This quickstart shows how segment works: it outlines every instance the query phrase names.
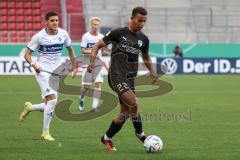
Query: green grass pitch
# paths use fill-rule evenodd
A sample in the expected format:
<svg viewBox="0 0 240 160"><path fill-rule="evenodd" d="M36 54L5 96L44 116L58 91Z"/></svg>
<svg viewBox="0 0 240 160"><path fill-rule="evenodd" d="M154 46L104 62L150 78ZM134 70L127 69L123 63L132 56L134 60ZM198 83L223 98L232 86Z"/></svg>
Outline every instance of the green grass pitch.
<svg viewBox="0 0 240 160"><path fill-rule="evenodd" d="M23 103L28 100L34 103L39 103L41 100L39 88L33 76L0 76L0 83L0 160L11 160L15 159L20 160L44 159L59 160L71 160L75 159L82 160L88 159L111 160L182 160L215 160L240 159L240 103L239 99L240 95L240 76L216 75L212 76L202 75L184 75L179 76L166 76L162 79L172 84L174 88L170 93L158 97L146 98L140 98L141 111L144 121L143 125L144 131L148 134L155 134L162 138L164 144L164 148L159 154L149 154L144 151L143 146L135 137L133 128L131 122L127 122L123 128L113 139L118 151L114 153L108 153L100 142L100 136L105 132L113 118L120 111L118 106L112 111L98 118L87 121L80 121L70 122L64 121L54 116L51 127L51 133L56 140L55 142L45 142L40 140L42 125L42 113L38 112L32 112L23 124L19 127L18 118L20 111L21 113ZM60 95L59 99L72 99L74 102L71 108L71 112L78 113L78 96ZM80 77L74 80L68 79L69 83L80 85ZM105 79L103 89L111 92ZM87 98L86 104L90 110L91 99ZM156 114L156 118L146 118L147 116Z"/></svg>

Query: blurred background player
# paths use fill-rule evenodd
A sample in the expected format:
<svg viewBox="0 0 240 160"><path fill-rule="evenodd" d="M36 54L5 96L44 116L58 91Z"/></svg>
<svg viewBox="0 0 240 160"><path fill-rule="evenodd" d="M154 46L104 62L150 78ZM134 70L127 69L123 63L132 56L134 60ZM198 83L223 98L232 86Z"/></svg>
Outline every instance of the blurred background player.
<svg viewBox="0 0 240 160"><path fill-rule="evenodd" d="M149 71L149 75L154 83L157 77L152 65L152 62L149 53L149 41L148 37L141 32L144 26L147 19L147 11L142 7L137 7L132 10L131 23L126 27L113 30L109 33L93 47L90 59L90 63L88 67L88 71L92 72L94 65L94 61L99 49L109 43L113 43L113 50L111 56L111 64L109 69L108 78L108 82L110 86L118 95L120 103L120 112L111 123L110 127L106 132L101 138L101 142L106 145L107 151L116 151L111 139L118 132L119 132L126 120L131 117L135 131L136 135L143 143L146 137L143 131L142 126L142 122L140 114L140 110L137 98L134 91L135 89L134 81L134 77L137 76L138 66L138 60L140 53L146 66Z"/></svg>
<svg viewBox="0 0 240 160"><path fill-rule="evenodd" d="M36 72L35 76L41 90L42 96L45 100L45 103L36 104L32 104L29 102L24 103L24 108L20 116L20 122L22 122L31 111L40 111L44 112L43 121L43 129L41 138L44 140L53 141L55 140L49 132L49 128L50 124L53 114L55 106L57 102L57 93L56 89L58 88L59 82L59 77L55 75L51 75L55 69L61 65L61 52L64 44L66 46L71 60L72 61L73 69L75 68L75 60L74 51L71 45L71 40L68 34L64 29L58 28L59 21L58 15L54 12L48 12L45 17L46 23L46 27L39 32L33 36L31 40L27 46L25 53L25 59L33 68ZM36 62L32 62L31 53L38 50L38 54ZM51 77L51 83L49 82Z"/></svg>
<svg viewBox="0 0 240 160"><path fill-rule="evenodd" d="M93 113L98 111L97 107L99 102L101 92L101 88L103 81L103 68L104 62L101 60L102 56L102 50L99 50L98 57L94 64L94 68L92 73L87 72L87 65L85 65L89 63L89 56L91 52L92 47L100 40L104 37L99 31L101 21L99 17L92 17L90 20L90 31L85 33L82 37L81 46L81 50L83 54L83 64L84 72L83 70L82 81L82 86L80 91L79 110L82 111L84 110L84 98L89 88L92 84L94 81L95 85L94 92L93 91L92 109ZM105 48L104 51L108 56L110 54L109 50Z"/></svg>

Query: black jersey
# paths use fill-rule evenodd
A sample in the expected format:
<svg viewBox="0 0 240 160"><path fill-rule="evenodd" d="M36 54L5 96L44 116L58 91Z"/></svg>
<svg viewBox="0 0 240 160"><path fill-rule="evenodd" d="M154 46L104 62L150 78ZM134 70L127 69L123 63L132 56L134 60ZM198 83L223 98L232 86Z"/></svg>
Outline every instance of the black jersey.
<svg viewBox="0 0 240 160"><path fill-rule="evenodd" d="M103 39L103 40L106 44L111 43L112 43L113 49L112 47L111 61L111 65L109 70L109 74L114 75L128 76L132 77L137 75L138 67L138 58L140 54L147 54L149 49L149 42L148 37L141 32L142 31L133 32L128 29L128 27L126 27L122 28L116 29L107 34L106 35Z"/></svg>

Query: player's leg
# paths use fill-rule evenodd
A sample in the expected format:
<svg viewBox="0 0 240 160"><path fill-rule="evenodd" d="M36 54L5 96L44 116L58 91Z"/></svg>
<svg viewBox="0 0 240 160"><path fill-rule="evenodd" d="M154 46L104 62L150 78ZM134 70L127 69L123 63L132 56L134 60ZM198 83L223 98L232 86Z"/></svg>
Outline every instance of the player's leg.
<svg viewBox="0 0 240 160"><path fill-rule="evenodd" d="M84 98L86 94L89 89L89 88L92 83L92 74L87 72L87 68L84 68L82 76L82 84L80 92L79 103L79 110L82 111L84 110Z"/></svg>
<svg viewBox="0 0 240 160"><path fill-rule="evenodd" d="M102 66L97 66L99 67L95 67L92 72L93 81L95 82L95 87L93 93L92 107L92 111L94 112L98 112L97 108L100 98L101 93L101 89L104 77L103 76L103 71Z"/></svg>
<svg viewBox="0 0 240 160"><path fill-rule="evenodd" d="M31 111L39 111L43 112L45 107L45 103L33 104L30 103L32 102L25 102L23 109L23 111L21 113L19 118L20 122L24 122L22 121L28 116ZM45 86L45 85L47 82L47 80L49 76L47 76L43 73L36 75L35 77L40 87L42 93L44 92L44 87L41 86ZM43 94L42 94L42 98L44 98Z"/></svg>
<svg viewBox="0 0 240 160"><path fill-rule="evenodd" d="M92 111L94 112L98 112L97 106L98 106L100 99L101 93L101 89L102 83L101 82L97 82L96 81L95 86L93 93L92 106Z"/></svg>
<svg viewBox="0 0 240 160"><path fill-rule="evenodd" d="M47 95L45 98L46 103L45 104L44 115L43 122L43 126L42 139L45 140L54 141L54 137L53 139L49 132L50 125L53 115L55 107L57 103L57 96L54 94L49 94L51 95Z"/></svg>
<svg viewBox="0 0 240 160"><path fill-rule="evenodd" d="M142 123L141 116L139 111L139 107L138 100L134 92L130 90L122 94L121 99L122 102L127 106L128 106L130 117L131 115L132 122L135 129L135 133L138 138L139 138L143 143L146 138L146 136L143 131L142 127Z"/></svg>
<svg viewBox="0 0 240 160"><path fill-rule="evenodd" d="M120 108L120 112L111 123L109 128L106 132L101 138L102 143L105 144L108 151L116 151L116 149L113 144L111 140L116 133L120 131L122 127L125 122L129 117L129 114L128 107L121 103Z"/></svg>

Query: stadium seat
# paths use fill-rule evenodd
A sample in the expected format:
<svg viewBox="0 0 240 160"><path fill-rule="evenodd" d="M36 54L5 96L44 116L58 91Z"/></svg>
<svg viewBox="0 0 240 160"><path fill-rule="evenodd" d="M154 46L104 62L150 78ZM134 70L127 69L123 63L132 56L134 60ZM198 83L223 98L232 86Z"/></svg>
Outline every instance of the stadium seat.
<svg viewBox="0 0 240 160"><path fill-rule="evenodd" d="M11 23L8 25L8 29L11 30L15 30L16 28L16 23Z"/></svg>
<svg viewBox="0 0 240 160"><path fill-rule="evenodd" d="M1 37L8 37L8 32L6 31L2 31L1 33Z"/></svg>
<svg viewBox="0 0 240 160"><path fill-rule="evenodd" d="M26 33L27 37L31 37L30 38L36 33L32 31L29 31Z"/></svg>
<svg viewBox="0 0 240 160"><path fill-rule="evenodd" d="M11 31L10 33L10 37L17 37L17 32L15 31Z"/></svg>
<svg viewBox="0 0 240 160"><path fill-rule="evenodd" d="M34 18L31 16L27 16L25 19L26 22L32 22Z"/></svg>
<svg viewBox="0 0 240 160"><path fill-rule="evenodd" d="M18 37L25 37L26 36L25 31L18 31L17 34Z"/></svg>
<svg viewBox="0 0 240 160"><path fill-rule="evenodd" d="M1 10L1 16L4 15L8 15L8 10L4 8L2 9Z"/></svg>
<svg viewBox="0 0 240 160"><path fill-rule="evenodd" d="M6 16L1 16L0 21L1 19L1 23L9 22L8 21L8 17Z"/></svg>
<svg viewBox="0 0 240 160"><path fill-rule="evenodd" d="M9 9L8 15L9 14L10 15L16 15L16 9L15 8Z"/></svg>
<svg viewBox="0 0 240 160"><path fill-rule="evenodd" d="M19 2L16 4L16 8L21 8L19 9L24 8L24 2Z"/></svg>
<svg viewBox="0 0 240 160"><path fill-rule="evenodd" d="M36 16L34 19L35 22L41 22L41 16Z"/></svg>
<svg viewBox="0 0 240 160"><path fill-rule="evenodd" d="M41 15L41 10L39 9L33 9L33 15Z"/></svg>
<svg viewBox="0 0 240 160"><path fill-rule="evenodd" d="M3 43L7 43L8 41L8 37L1 37L1 42Z"/></svg>
<svg viewBox="0 0 240 160"><path fill-rule="evenodd" d="M31 23L27 23L25 26L25 30L33 30L33 24Z"/></svg>
<svg viewBox="0 0 240 160"><path fill-rule="evenodd" d="M32 3L30 2L25 2L24 7L27 8L32 8Z"/></svg>
<svg viewBox="0 0 240 160"><path fill-rule="evenodd" d="M16 2L15 1L12 1L8 2L8 8L16 8Z"/></svg>
<svg viewBox="0 0 240 160"><path fill-rule="evenodd" d="M17 40L17 42L23 43L27 42L26 37L19 37Z"/></svg>
<svg viewBox="0 0 240 160"><path fill-rule="evenodd" d="M7 8L8 6L8 2L6 1L4 1L0 3L0 6L3 10L3 8Z"/></svg>
<svg viewBox="0 0 240 160"><path fill-rule="evenodd" d="M18 16L23 15L24 15L24 9L17 9L16 13Z"/></svg>
<svg viewBox="0 0 240 160"><path fill-rule="evenodd" d="M17 30L25 30L25 26L24 23L18 23L17 28Z"/></svg>
<svg viewBox="0 0 240 160"><path fill-rule="evenodd" d="M33 27L34 27L34 30L40 30L42 27L43 26L39 23L35 23Z"/></svg>
<svg viewBox="0 0 240 160"><path fill-rule="evenodd" d="M25 11L25 15L32 15L32 9L26 9Z"/></svg>
<svg viewBox="0 0 240 160"><path fill-rule="evenodd" d="M22 16L18 16L16 20L16 22L24 22L24 17Z"/></svg>
<svg viewBox="0 0 240 160"><path fill-rule="evenodd" d="M9 22L16 22L16 16L14 15L9 17Z"/></svg>
<svg viewBox="0 0 240 160"><path fill-rule="evenodd" d="M7 30L8 28L8 24L6 23L1 23L1 30Z"/></svg>
<svg viewBox="0 0 240 160"><path fill-rule="evenodd" d="M10 42L16 43L17 41L17 37L10 37Z"/></svg>
<svg viewBox="0 0 240 160"><path fill-rule="evenodd" d="M33 8L40 8L41 6L40 2L33 2L32 5Z"/></svg>

